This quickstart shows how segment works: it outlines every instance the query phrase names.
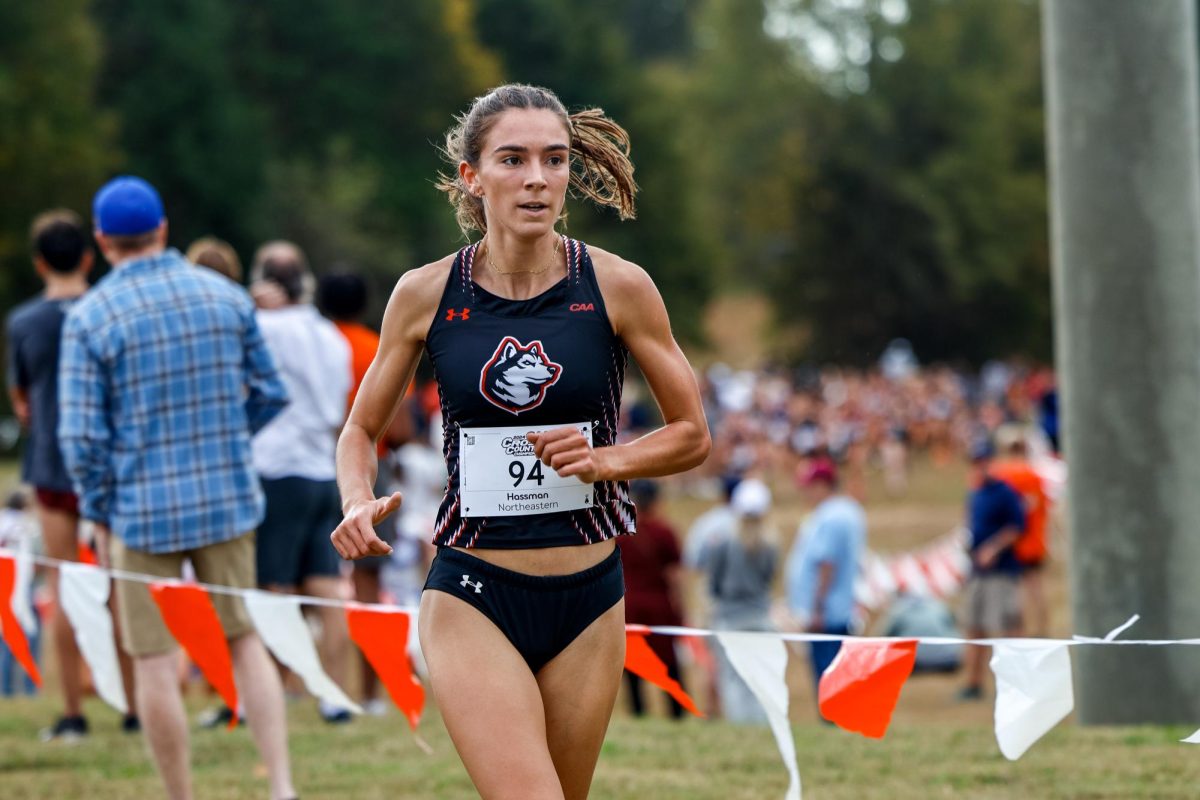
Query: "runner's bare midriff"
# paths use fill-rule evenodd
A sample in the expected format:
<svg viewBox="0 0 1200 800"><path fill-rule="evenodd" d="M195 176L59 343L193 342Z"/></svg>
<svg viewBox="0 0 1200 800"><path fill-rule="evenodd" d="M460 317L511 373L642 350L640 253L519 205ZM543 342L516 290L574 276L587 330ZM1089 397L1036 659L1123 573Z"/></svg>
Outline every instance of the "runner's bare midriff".
<svg viewBox="0 0 1200 800"><path fill-rule="evenodd" d="M599 563L612 552L616 545L614 539L592 544L575 546L521 549L467 548L453 548L503 568L530 575L542 576L567 575L585 570Z"/></svg>

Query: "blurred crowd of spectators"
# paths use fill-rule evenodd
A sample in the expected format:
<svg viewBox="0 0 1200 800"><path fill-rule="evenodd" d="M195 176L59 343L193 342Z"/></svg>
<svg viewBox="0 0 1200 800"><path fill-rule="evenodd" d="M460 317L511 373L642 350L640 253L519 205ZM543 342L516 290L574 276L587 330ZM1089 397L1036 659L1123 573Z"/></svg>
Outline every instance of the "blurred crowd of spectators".
<svg viewBox="0 0 1200 800"><path fill-rule="evenodd" d="M1047 367L1017 360L988 362L979 372L942 365L918 367L914 360L891 357L895 344L875 368L826 367L819 369L737 369L718 362L699 376L715 446L702 471L706 478L721 478L754 474L773 485L788 483L801 461L821 457L838 463L848 493L865 500L867 471L881 469L888 493L901 496L907 489L909 467L914 456L924 455L940 466L959 462L979 440L992 438L1003 425L1019 424L1034 432L1031 456L1040 457L1057 453L1059 421L1055 373ZM626 415L631 427L650 417L646 408L634 408Z"/></svg>
<svg viewBox="0 0 1200 800"><path fill-rule="evenodd" d="M793 630L844 636L860 629L854 591L867 550L867 525L868 475L877 474L888 496L907 493L910 466L918 459L965 474L967 507L962 522L973 531L967 553L971 563L963 627L969 636L1045 633L1046 608L1040 566L1045 558L1045 517L1053 484L1061 485L1062 465L1057 456L1059 420L1055 376L1050 368L1015 360L989 362L977 371L941 365L921 368L903 341L892 344L874 368L736 369L718 362L698 375L715 447L702 468L676 481L675 490L712 501L682 537L664 516L655 486L635 484L640 541L621 549L626 568L628 620L645 624L681 624L736 630ZM762 710L723 657L722 650L691 643L685 653L706 676L708 708L735 722L763 722ZM949 609L935 597L905 597L920 613L940 621L924 635L959 635ZM631 438L654 425L653 412L636 386L627 391L626 436ZM837 654L837 641L825 641L809 647L814 685ZM675 640L650 637L673 677L681 675ZM781 524L797 533L788 538L770 509L789 495L804 511ZM980 698L980 659L972 660L961 699ZM644 713L639 688L634 680L632 711ZM1012 519L992 513L1004 500L1013 507ZM1013 554L1014 540L1037 552ZM960 666L961 653L955 648L952 667Z"/></svg>

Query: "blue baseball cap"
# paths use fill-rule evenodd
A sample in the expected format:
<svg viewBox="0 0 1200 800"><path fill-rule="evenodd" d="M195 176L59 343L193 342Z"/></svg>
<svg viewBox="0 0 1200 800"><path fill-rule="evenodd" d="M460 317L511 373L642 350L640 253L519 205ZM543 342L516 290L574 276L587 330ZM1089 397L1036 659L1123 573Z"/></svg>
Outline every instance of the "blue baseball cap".
<svg viewBox="0 0 1200 800"><path fill-rule="evenodd" d="M159 227L164 218L163 206L159 195L152 185L140 178L132 176L118 176L107 183L96 193L93 205L94 225L99 232L109 235L128 236L146 233Z"/></svg>

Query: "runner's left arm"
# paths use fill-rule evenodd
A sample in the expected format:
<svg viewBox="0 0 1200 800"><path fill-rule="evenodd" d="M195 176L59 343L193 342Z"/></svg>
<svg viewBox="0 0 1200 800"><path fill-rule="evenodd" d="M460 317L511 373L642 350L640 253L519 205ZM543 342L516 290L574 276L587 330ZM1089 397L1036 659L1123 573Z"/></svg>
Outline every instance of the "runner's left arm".
<svg viewBox="0 0 1200 800"><path fill-rule="evenodd" d="M575 475L585 482L664 476L685 471L703 463L712 445L695 374L673 336L665 305L653 281L641 267L594 248L596 273L615 334L622 340L644 374L665 425L629 443L592 449L575 429L563 428L530 435L538 457L562 476Z"/></svg>

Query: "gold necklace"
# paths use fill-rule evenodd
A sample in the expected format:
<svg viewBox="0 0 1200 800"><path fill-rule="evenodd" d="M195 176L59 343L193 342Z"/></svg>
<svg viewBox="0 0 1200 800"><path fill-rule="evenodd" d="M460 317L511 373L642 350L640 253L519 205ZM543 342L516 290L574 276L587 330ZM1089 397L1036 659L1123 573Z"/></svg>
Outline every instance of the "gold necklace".
<svg viewBox="0 0 1200 800"><path fill-rule="evenodd" d="M499 275L528 274L534 275L543 273L558 264L557 259L561 243L561 236L556 234L552 262L538 269L506 270L496 261L485 236L480 246L484 256L487 260L489 267Z"/></svg>

